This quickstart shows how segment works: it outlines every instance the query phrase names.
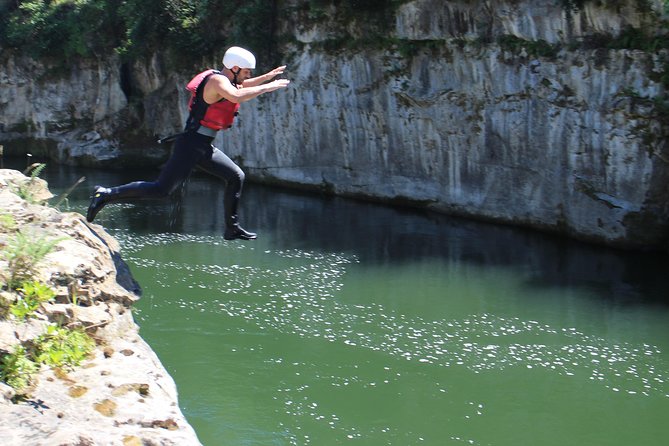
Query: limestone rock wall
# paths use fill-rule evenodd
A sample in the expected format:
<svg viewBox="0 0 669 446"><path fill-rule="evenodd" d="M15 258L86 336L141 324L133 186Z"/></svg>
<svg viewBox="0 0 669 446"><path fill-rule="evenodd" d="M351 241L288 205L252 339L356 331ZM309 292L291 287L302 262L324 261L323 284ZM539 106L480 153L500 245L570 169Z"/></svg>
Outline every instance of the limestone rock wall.
<svg viewBox="0 0 669 446"><path fill-rule="evenodd" d="M241 125L219 139L226 152L240 157L250 172L269 181L277 179L300 184L312 184L337 193L393 200L407 198L436 210L542 228L614 244L663 245L667 232L667 178L666 127L653 101L666 93L654 74L662 72L667 53L624 49L587 48L587 38L618 35L629 26L644 27L658 18L657 14L638 12L633 3L615 8L587 1L584 10L566 10L552 1L488 2L444 2L433 0L407 1L397 12L392 35L398 39L376 50L350 48L326 54L317 44L330 36L325 32L318 34L318 27L297 27L295 35L304 45L290 64L291 89L242 106ZM538 55L537 38L544 47L554 43L555 55ZM514 46L497 43L502 36L513 37ZM401 45L408 40L412 43L408 50ZM577 42L575 49L569 49L569 42Z"/></svg>

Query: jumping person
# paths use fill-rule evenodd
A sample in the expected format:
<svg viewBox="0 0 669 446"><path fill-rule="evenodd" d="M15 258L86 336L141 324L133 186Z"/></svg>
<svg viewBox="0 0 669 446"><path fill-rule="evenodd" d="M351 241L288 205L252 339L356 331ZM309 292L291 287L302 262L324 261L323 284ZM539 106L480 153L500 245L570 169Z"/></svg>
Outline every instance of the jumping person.
<svg viewBox="0 0 669 446"><path fill-rule="evenodd" d="M197 75L188 83L187 88L192 94L189 105L190 113L183 133L177 135L173 153L161 172L157 180L153 182L139 181L111 188L96 186L87 212L87 221L92 222L99 211L108 203L144 198L165 198L186 180L195 166L226 181L224 197L225 230L223 239L230 240L238 239L249 240L255 239L257 235L242 228L238 220L238 203L241 195L245 174L228 156L211 144L218 131L231 127L240 104L263 94L287 87L290 81L286 79L273 79L284 72L285 66L280 66L258 77L250 77L256 64L255 56L247 50L239 47L230 47L223 56L223 70L207 70Z"/></svg>

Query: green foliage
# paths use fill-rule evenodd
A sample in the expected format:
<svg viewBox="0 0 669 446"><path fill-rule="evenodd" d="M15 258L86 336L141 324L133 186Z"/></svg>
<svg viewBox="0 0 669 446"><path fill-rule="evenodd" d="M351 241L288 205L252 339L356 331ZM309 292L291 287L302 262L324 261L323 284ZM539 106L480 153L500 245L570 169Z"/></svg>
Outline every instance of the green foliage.
<svg viewBox="0 0 669 446"><path fill-rule="evenodd" d="M616 37L610 39L606 46L611 49L635 49L647 52L655 52L662 49L669 49L669 35L664 34L658 35L654 34L642 29L631 27L627 27Z"/></svg>
<svg viewBox="0 0 669 446"><path fill-rule="evenodd" d="M230 36L232 41L239 45L252 49L258 57L258 60L268 67L270 65L274 66L276 61L274 57L276 50L276 46L275 37L277 25L278 14L276 1L269 2L265 0L249 0L241 3L235 13L234 20L234 27Z"/></svg>
<svg viewBox="0 0 669 446"><path fill-rule="evenodd" d="M31 280L35 273L36 267L41 260L52 251L55 246L65 238L49 239L46 235L36 238L25 234L19 231L0 252L0 257L8 263L6 270L1 273L4 277L7 284L10 289L15 289L24 282Z"/></svg>
<svg viewBox="0 0 669 446"><path fill-rule="evenodd" d="M347 0L351 7L368 10L379 10L388 8L398 3L397 1L391 0Z"/></svg>
<svg viewBox="0 0 669 446"><path fill-rule="evenodd" d="M17 225L15 220L11 214L0 214L0 232L13 232L17 229Z"/></svg>
<svg viewBox="0 0 669 446"><path fill-rule="evenodd" d="M653 53L665 49L669 49L669 35L665 34L659 34L650 29L638 28L629 26L624 29L616 36L606 33L593 34L584 38L580 45L575 45L570 49L575 50L580 48L589 49L596 49L600 48L617 50L618 49L630 49Z"/></svg>
<svg viewBox="0 0 669 446"><path fill-rule="evenodd" d="M9 313L10 305L10 300L9 300L4 296L0 295L0 319L3 319L7 317Z"/></svg>
<svg viewBox="0 0 669 446"><path fill-rule="evenodd" d="M359 15L360 13L373 12L377 13L392 9L408 0L304 0L302 7L312 12L317 16L326 10L330 6L336 6L338 12L343 13L349 16L356 13Z"/></svg>
<svg viewBox="0 0 669 446"><path fill-rule="evenodd" d="M262 52L273 46L276 27L278 0L32 0L4 4L0 19L0 45L18 49L35 58L53 58L65 64L78 58L91 58L116 52L131 60L140 58L153 51L164 50L181 63L199 61L204 56L210 56L233 44L245 45L255 52Z"/></svg>
<svg viewBox="0 0 669 446"><path fill-rule="evenodd" d="M21 390L28 386L33 375L38 372L41 364L53 367L67 366L72 367L80 364L95 348L95 341L82 330L71 330L67 328L52 325L47 328L47 332L36 339L28 349L22 345L17 345L11 354L5 355L0 362L0 379L17 390Z"/></svg>
<svg viewBox="0 0 669 446"><path fill-rule="evenodd" d="M47 333L39 337L35 342L34 357L36 362L45 364L54 367L79 365L95 347L95 343L83 330L71 330L64 327L52 326L48 326Z"/></svg>
<svg viewBox="0 0 669 446"><path fill-rule="evenodd" d="M40 163L33 166L30 172L30 179L19 186L16 192L18 196L32 204L36 204L39 200L35 199L32 188L36 180L47 165L43 163Z"/></svg>
<svg viewBox="0 0 669 446"><path fill-rule="evenodd" d="M575 12L581 11L588 0L559 0L559 2L566 11ZM652 11L652 5L650 0L635 0L635 5L638 12L645 13ZM627 6L629 4L628 0L607 0L603 5L600 3L601 6L612 9L618 9L623 6ZM669 1L664 0L665 8L669 3Z"/></svg>
<svg viewBox="0 0 669 446"><path fill-rule="evenodd" d="M122 18L121 43L114 49L123 55L138 56L148 49L161 46L161 38L167 40L169 31L173 29L174 24L170 22L166 9L167 0L140 1L130 0L121 3L119 7L119 14Z"/></svg>
<svg viewBox="0 0 669 446"><path fill-rule="evenodd" d="M29 0L0 3L0 45L18 49L36 58L53 58L65 64L78 57L91 58L116 52L129 59L138 59L155 50L165 50L181 63L200 63L203 57L220 56L225 47L235 44L245 46L258 54L260 63L271 65L276 61L278 22L282 13L289 9L279 0ZM407 0L302 0L295 3L295 9L306 11L311 20L333 20L326 12L331 5L337 7L337 21L347 24L354 20L361 33L368 35L373 29L392 26L392 15L397 7ZM555 50L548 44L539 42L530 48L535 56L549 57ZM576 12L583 9L587 0L559 0L566 11ZM636 0L635 7L639 13L651 13L652 9L648 0ZM619 38L619 45L639 46L634 36L629 35ZM603 6L618 9L624 2L611 0ZM341 39L351 38L345 32Z"/></svg>
<svg viewBox="0 0 669 446"><path fill-rule="evenodd" d="M289 10L281 0L28 0L0 4L0 46L14 48L35 58L51 58L65 66L78 58L92 58L117 53L129 60L139 59L157 50L163 50L181 65L185 63L201 63L202 58L220 57L224 49L233 44L245 46L258 55L258 62L268 68L277 62L278 22L282 14ZM295 8L313 11L322 20L331 19L324 12L329 5L337 6L337 19L345 24L355 19L357 26L365 30L371 22L377 27L393 23L391 15L395 8L406 0L300 0Z"/></svg>
<svg viewBox="0 0 669 446"><path fill-rule="evenodd" d="M68 59L78 56L92 56L108 50L109 42L119 39L113 27L116 21L111 6L117 6L122 1L78 0L33 0L27 1L15 2L14 8L7 13L1 38L10 47L20 48L33 57L43 57L56 56Z"/></svg>
<svg viewBox="0 0 669 446"><path fill-rule="evenodd" d="M530 41L515 36L505 35L498 38L498 43L502 49L515 53L519 53L524 50L527 56L536 57L542 57L551 59L556 57L560 49L560 45L552 45L543 40Z"/></svg>
<svg viewBox="0 0 669 446"><path fill-rule="evenodd" d="M32 375L39 370L39 365L32 360L23 346L17 345L11 354L5 355L0 363L0 379L12 387L19 390L28 386L30 382Z"/></svg>
<svg viewBox="0 0 669 446"><path fill-rule="evenodd" d="M32 316L42 303L49 301L54 298L55 294L53 290L47 285L37 281L30 281L28 282L24 282L18 290L19 296L15 302L10 305L9 311L20 320L26 319Z"/></svg>

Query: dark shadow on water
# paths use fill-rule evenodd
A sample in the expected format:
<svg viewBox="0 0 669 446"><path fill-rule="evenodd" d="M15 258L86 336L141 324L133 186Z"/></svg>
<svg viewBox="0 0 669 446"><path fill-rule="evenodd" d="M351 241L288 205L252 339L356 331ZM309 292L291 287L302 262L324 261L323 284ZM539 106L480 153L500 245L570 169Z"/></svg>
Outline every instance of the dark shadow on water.
<svg viewBox="0 0 669 446"><path fill-rule="evenodd" d="M275 227L276 235L282 247L291 246L307 249L354 253L362 262L393 263L429 258L440 258L450 261L472 263L482 266L519 268L531 272L528 287L585 287L615 304L633 304L643 302L669 304L668 256L660 253L632 252L601 247L527 230L472 221L439 214L391 207L336 198L326 199L264 188L253 189L256 200L267 205L253 211L260 227Z"/></svg>
<svg viewBox="0 0 669 446"><path fill-rule="evenodd" d="M338 198L326 197L269 187L247 184L240 209L243 224L269 240L277 249L296 249L349 254L368 264L397 264L431 257L453 262L466 262L482 266L518 268L531 272L527 285L535 287L586 287L614 305L634 305L642 303L669 305L668 256L660 253L631 252L590 245L533 231L460 219L443 215ZM166 232L202 235L221 234L223 226L223 187L216 179L196 173L186 185L182 200L177 196L166 202L146 202L121 208L115 219L114 225L141 234ZM53 188L67 188L84 174L89 180L71 194L72 202L86 202L94 183L110 186L137 180L152 180L159 171L109 171L48 165L45 175Z"/></svg>

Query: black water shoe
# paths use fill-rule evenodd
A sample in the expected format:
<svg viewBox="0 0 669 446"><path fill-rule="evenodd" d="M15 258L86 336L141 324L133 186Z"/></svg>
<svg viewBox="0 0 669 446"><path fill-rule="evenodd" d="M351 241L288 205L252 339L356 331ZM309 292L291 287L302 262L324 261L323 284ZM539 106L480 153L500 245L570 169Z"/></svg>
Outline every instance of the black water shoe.
<svg viewBox="0 0 669 446"><path fill-rule="evenodd" d="M94 191L93 195L91 197L91 201L87 211L87 215L86 218L88 222L93 222L97 213L107 204L109 193L110 195L111 190L107 188L100 186L96 185Z"/></svg>
<svg viewBox="0 0 669 446"><path fill-rule="evenodd" d="M239 224L236 223L226 227L224 235L224 240L233 240L237 239L246 240L253 240L257 238L257 234L255 233L244 230Z"/></svg>

